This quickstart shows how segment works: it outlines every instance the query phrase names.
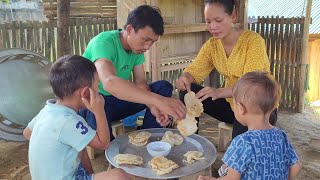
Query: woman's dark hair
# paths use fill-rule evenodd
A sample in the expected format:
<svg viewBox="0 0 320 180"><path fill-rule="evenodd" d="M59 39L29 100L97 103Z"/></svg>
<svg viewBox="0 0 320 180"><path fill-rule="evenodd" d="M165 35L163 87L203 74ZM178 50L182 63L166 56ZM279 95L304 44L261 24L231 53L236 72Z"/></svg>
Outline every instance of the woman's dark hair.
<svg viewBox="0 0 320 180"><path fill-rule="evenodd" d="M203 4L207 5L216 3L221 5L225 8L225 12L230 15L231 15L235 7L235 3L234 0L205 0L205 3Z"/></svg>
<svg viewBox="0 0 320 180"><path fill-rule="evenodd" d="M94 78L94 74L97 72L94 63L87 59L81 56L77 55L67 55L60 58L54 63L50 69L49 76L49 80L54 93L57 98L62 99L69 97L77 90L82 87L86 86L91 87L93 83Z"/></svg>
<svg viewBox="0 0 320 180"><path fill-rule="evenodd" d="M157 7L153 7L148 5L141 5L132 10L128 15L127 21L125 25L124 26L125 29L128 24L132 25L136 33L139 29L141 29L147 26L151 27L154 32L158 35L163 35L164 31L164 24L162 16L160 11Z"/></svg>

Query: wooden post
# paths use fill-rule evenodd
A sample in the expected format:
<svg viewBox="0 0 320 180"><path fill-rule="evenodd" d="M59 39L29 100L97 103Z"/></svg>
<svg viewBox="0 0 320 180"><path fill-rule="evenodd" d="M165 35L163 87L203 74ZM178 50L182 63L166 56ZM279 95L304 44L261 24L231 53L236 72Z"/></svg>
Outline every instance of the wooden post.
<svg viewBox="0 0 320 180"><path fill-rule="evenodd" d="M149 51L151 51L151 56L148 58L150 58L151 66L152 78L152 82L159 81L161 78L161 62L159 50L160 42L160 38L159 36L159 40L153 44Z"/></svg>
<svg viewBox="0 0 320 180"><path fill-rule="evenodd" d="M312 0L308 0L307 3L305 20L303 33L302 46L302 51L301 58L302 56L300 67L299 87L299 95L298 112L302 112L304 108L305 91L304 87L306 82L306 78L307 58L307 53L309 34L309 27L311 18Z"/></svg>
<svg viewBox="0 0 320 180"><path fill-rule="evenodd" d="M238 18L240 25L241 28L246 29L248 28L248 0L237 0L236 6L238 15Z"/></svg>
<svg viewBox="0 0 320 180"><path fill-rule="evenodd" d="M70 54L70 41L69 28L70 20L69 22L70 10L70 0L58 0L57 3L57 50L58 58L64 55L69 54Z"/></svg>

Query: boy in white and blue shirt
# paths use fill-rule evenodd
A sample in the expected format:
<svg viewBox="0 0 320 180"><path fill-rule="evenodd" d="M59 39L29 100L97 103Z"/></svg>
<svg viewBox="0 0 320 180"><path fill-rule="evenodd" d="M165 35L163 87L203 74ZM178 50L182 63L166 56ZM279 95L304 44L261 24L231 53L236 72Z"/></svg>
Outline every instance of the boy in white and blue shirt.
<svg viewBox="0 0 320 180"><path fill-rule="evenodd" d="M122 169L116 169L94 174L85 147L90 146L96 149L104 150L109 147L110 141L109 130L104 109L104 100L102 96L98 94L99 78L94 64L83 57L75 55L73 56L69 55L61 58L52 65L49 75L49 80L57 100L48 100L45 107L39 113L28 125L24 131L25 138L30 139L29 148L29 164L31 176L33 180L54 180L59 179L72 180L111 179L109 180L119 179L128 180L127 174ZM87 108L94 113L97 118L97 130L91 129L83 118L77 114L80 108Z"/></svg>
<svg viewBox="0 0 320 180"><path fill-rule="evenodd" d="M228 148L222 160L227 166L227 175L218 179L241 179L245 180L249 179L256 180L281 180L294 179L297 175L301 168L298 158L287 136L283 130L272 126L269 122L269 117L271 113L278 105L280 97L280 87L266 72L249 72L240 78L233 88L234 112L237 120L243 125L248 127L248 131L235 137ZM215 177L199 176L198 180L215 180Z"/></svg>

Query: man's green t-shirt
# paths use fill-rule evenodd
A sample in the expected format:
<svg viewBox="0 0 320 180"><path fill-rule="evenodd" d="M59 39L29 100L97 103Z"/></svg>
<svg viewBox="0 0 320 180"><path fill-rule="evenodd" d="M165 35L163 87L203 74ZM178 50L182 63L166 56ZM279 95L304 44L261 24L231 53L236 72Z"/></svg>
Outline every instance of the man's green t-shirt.
<svg viewBox="0 0 320 180"><path fill-rule="evenodd" d="M94 37L88 44L83 56L84 57L94 62L98 59L103 58L110 60L113 64L116 70L117 76L128 81L130 77L133 69L133 67L144 63L144 54L135 54L131 51L125 51L122 46L120 39L119 34L121 30L115 30L103 32ZM105 95L111 95L103 89L102 82L99 85L99 92Z"/></svg>

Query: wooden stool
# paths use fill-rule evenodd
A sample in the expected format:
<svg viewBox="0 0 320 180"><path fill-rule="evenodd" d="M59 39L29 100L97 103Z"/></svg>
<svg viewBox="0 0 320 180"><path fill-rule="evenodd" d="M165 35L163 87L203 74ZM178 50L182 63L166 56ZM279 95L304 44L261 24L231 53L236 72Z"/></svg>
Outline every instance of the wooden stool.
<svg viewBox="0 0 320 180"><path fill-rule="evenodd" d="M219 130L218 151L224 151L228 148L230 141L231 143L232 137L232 125L227 124L223 122L219 123L218 126Z"/></svg>
<svg viewBox="0 0 320 180"><path fill-rule="evenodd" d="M114 136L114 137L118 137L117 136L125 134L125 129L123 123L120 121L115 121L117 122L113 122L111 123L112 127L112 132ZM93 159L95 158L94 149L91 147L87 146L86 148L89 158L89 159Z"/></svg>

